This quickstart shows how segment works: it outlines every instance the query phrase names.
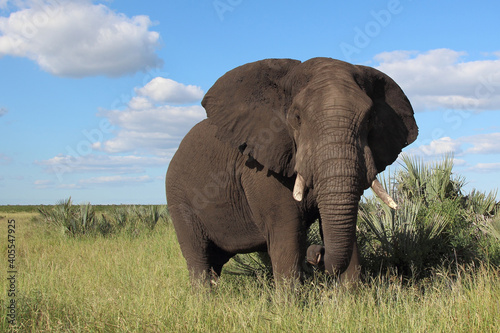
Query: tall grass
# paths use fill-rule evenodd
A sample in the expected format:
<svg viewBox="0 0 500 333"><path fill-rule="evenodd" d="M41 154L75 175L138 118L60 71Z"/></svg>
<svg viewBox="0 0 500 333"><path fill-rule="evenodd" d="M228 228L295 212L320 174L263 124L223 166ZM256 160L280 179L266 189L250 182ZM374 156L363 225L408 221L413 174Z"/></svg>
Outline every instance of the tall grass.
<svg viewBox="0 0 500 333"><path fill-rule="evenodd" d="M349 332L353 331L414 332L496 332L500 329L500 289L499 270L485 265L476 268L474 273L467 267L460 268L456 276L445 270L437 271L428 279L404 285L397 276L390 274L374 278L357 288L333 287L320 276L290 290L276 289L266 279L241 276L223 275L217 288L211 291L192 290L189 284L187 270L172 225L168 223L159 223L152 232L139 234L136 238L123 233L110 237L70 237L31 220L29 215L9 215L17 221L18 269L17 319L19 332ZM1 298L0 317L5 318L6 284L2 282L0 292ZM0 323L0 331L8 331L8 324L3 319ZM6 269L1 269L0 280L6 281ZM5 239L6 228L0 228L0 239Z"/></svg>

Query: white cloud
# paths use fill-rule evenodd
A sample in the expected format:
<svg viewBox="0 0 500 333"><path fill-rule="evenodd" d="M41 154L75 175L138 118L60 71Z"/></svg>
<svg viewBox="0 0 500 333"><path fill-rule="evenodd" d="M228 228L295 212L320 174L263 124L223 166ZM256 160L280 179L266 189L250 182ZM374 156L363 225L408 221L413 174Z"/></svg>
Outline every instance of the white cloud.
<svg viewBox="0 0 500 333"><path fill-rule="evenodd" d="M183 104L196 102L202 99L204 93L200 87L192 85L185 85L169 79L161 77L156 77L142 88L136 89L136 93L140 96L148 97L154 102L161 103Z"/></svg>
<svg viewBox="0 0 500 333"><path fill-rule="evenodd" d="M88 154L90 155L76 157L68 155L59 155L48 160L35 162L44 167L46 172L62 175L68 173L104 172L111 172L115 174L138 173L142 173L146 167L163 166L167 165L174 152L171 150L169 155L164 157L158 157L136 156L132 155L124 156L117 156Z"/></svg>
<svg viewBox="0 0 500 333"><path fill-rule="evenodd" d="M143 153L147 151L159 156L168 155L170 149L176 148L189 129L206 117L206 111L199 105L173 106L165 103L190 103L198 101L203 97L203 91L198 87L191 85L185 85L166 78L156 77L143 87L134 89L139 96L132 97L127 106L124 110L100 110L99 116L107 118L111 125L119 129L115 137L104 142L95 145L94 148L110 153L139 152Z"/></svg>
<svg viewBox="0 0 500 333"><path fill-rule="evenodd" d="M159 45L159 34L148 29L153 25L148 16L135 16L131 18L113 11L102 4L94 4L89 0L60 0L56 1L31 1L8 17L0 17L0 56L8 55L28 58L36 62L45 71L58 76L71 77L79 77L101 75L118 76L160 66L162 62L155 53Z"/></svg>
<svg viewBox="0 0 500 333"><path fill-rule="evenodd" d="M472 61L463 61L467 53L446 49L438 49L422 53L403 51L388 52L377 55L375 59L380 63L377 68L392 77L403 89L408 96L416 111L436 109L496 110L500 108L500 59Z"/></svg>
<svg viewBox="0 0 500 333"><path fill-rule="evenodd" d="M101 111L100 115L106 117L111 124L120 128L120 130L114 138L102 143L101 149L108 152L122 152L139 150L154 150L157 154L161 154L161 151L176 146L191 127L206 117L204 109L200 106L186 106L182 107L164 106L153 107L141 110L132 109L130 106L126 110L120 110Z"/></svg>
<svg viewBox="0 0 500 333"><path fill-rule="evenodd" d="M46 189L52 187L54 184L54 182L50 180L36 180L34 183L36 189Z"/></svg>
<svg viewBox="0 0 500 333"><path fill-rule="evenodd" d="M126 176L112 176L96 177L88 179L81 180L78 184L87 185L116 185L120 186L133 184L137 184L151 182L154 180L149 176L145 175L143 176L132 177Z"/></svg>
<svg viewBox="0 0 500 333"><path fill-rule="evenodd" d="M456 140L454 140L448 137L444 137L439 139L431 141L429 144L421 146L415 149L426 155L431 156L441 155L452 152L453 153L458 154L462 151L461 149L462 143ZM410 150L413 152L416 150Z"/></svg>
<svg viewBox="0 0 500 333"><path fill-rule="evenodd" d="M4 107L0 107L0 117L6 115L8 113L8 109Z"/></svg>
<svg viewBox="0 0 500 333"><path fill-rule="evenodd" d="M474 166L468 169L471 171L482 173L499 172L500 170L500 163L479 163Z"/></svg>
<svg viewBox="0 0 500 333"><path fill-rule="evenodd" d="M500 154L500 133L492 133L490 134L482 134L464 138L463 141L469 143L473 145L471 148L467 149L465 153L476 154Z"/></svg>
<svg viewBox="0 0 500 333"><path fill-rule="evenodd" d="M409 150L410 153L415 153L430 156L435 156L447 153L453 153L456 155L461 156L471 154L500 154L500 145L497 143L500 142L500 133L491 133L487 134L480 134L471 136L461 137L457 139L453 139L446 137L431 141L429 144L422 145L417 148Z"/></svg>
<svg viewBox="0 0 500 333"><path fill-rule="evenodd" d="M115 186L123 186L146 183L152 182L155 180L148 175L138 176L131 176L114 175L108 176L94 177L86 179L82 179L75 183L61 183L57 184L51 180L37 180L33 183L36 189L46 189L53 188L69 190L82 189L94 186L108 185Z"/></svg>
<svg viewBox="0 0 500 333"><path fill-rule="evenodd" d="M114 137L105 141L101 140L90 143L91 153L74 156L79 149L72 149L72 155L66 154L60 154L50 159L36 162L36 164L42 166L45 172L56 175L61 183L65 174L84 173L100 173L104 172L121 175L143 173L149 167L167 167L181 140L191 127L206 117L205 110L199 105L184 106L156 105L150 96L136 96L131 98L124 110L100 110L98 115L107 119L110 125L105 127L114 127ZM124 152L129 155L123 156ZM180 85L184 87L190 86Z"/></svg>

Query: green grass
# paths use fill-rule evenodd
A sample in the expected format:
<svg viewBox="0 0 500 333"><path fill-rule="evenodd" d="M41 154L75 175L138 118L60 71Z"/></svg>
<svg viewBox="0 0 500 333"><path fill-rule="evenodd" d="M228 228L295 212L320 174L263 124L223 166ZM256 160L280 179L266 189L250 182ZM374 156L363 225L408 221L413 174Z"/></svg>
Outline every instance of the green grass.
<svg viewBox="0 0 500 333"><path fill-rule="evenodd" d="M35 213L8 213L0 222L0 247L2 254L0 300L0 316L5 319L7 300L6 218L16 220L17 274L17 302L18 328L20 332L351 332L498 332L500 328L500 272L493 267L459 268L459 276L451 276L446 269L438 270L431 278L413 283L403 283L396 277L375 278L355 288L332 286L320 277L292 290L277 290L263 278L227 275L223 276L217 288L213 291L191 290L185 262L181 254L173 228L168 222L160 222L152 232L139 233L135 238L123 233L107 237L70 237L32 219ZM0 323L0 332L8 331L8 324L3 319Z"/></svg>

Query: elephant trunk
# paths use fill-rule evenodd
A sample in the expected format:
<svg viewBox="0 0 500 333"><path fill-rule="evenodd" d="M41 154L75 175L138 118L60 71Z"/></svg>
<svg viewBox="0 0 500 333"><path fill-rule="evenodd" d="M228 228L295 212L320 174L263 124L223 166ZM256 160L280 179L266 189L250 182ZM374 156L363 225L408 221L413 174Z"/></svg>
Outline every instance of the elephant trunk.
<svg viewBox="0 0 500 333"><path fill-rule="evenodd" d="M322 228L324 240L325 250L324 262L326 271L331 274L341 274L347 269L351 258L355 239L357 215L360 196L353 193L343 193L341 194L329 194L323 197L319 204L319 208L322 222Z"/></svg>
<svg viewBox="0 0 500 333"><path fill-rule="evenodd" d="M318 206L320 214L325 248L324 262L326 271L331 274L341 274L348 268L356 235L356 226L359 202L366 184L366 168L353 144L343 148L341 143L330 143L324 147L327 151L319 152L318 156L324 157L317 164L317 169L315 175L315 184Z"/></svg>

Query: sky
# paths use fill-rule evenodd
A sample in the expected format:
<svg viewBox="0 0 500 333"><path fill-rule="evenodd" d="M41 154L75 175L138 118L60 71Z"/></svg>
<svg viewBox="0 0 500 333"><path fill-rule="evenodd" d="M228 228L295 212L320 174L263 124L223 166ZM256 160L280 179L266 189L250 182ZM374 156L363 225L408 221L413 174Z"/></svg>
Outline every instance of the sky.
<svg viewBox="0 0 500 333"><path fill-rule="evenodd" d="M303 61L321 56L374 67L388 74L401 86L413 105L420 137L403 151L427 161L441 160L444 153L453 152L455 161L454 173L467 178L466 190L492 191L500 187L500 19L500 2L448 0L314 1L187 0L177 1L126 0L104 1L75 0L0 0L0 204L52 204L71 196L74 203L111 204L165 204L164 178L170 160L183 137L193 125L206 117L200 102L204 94L220 76L237 66L266 58L291 58Z"/></svg>

